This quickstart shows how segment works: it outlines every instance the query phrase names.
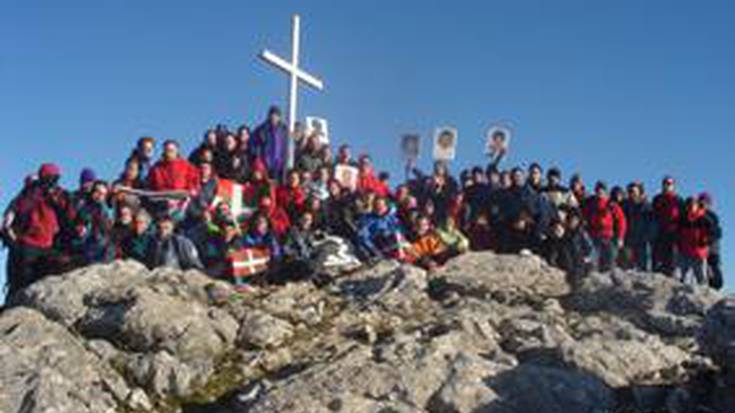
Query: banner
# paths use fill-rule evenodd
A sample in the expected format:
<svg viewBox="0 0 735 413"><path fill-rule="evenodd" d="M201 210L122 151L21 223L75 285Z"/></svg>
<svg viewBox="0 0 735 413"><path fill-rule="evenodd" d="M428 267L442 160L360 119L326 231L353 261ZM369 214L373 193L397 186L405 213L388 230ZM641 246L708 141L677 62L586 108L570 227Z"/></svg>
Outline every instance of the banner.
<svg viewBox="0 0 735 413"><path fill-rule="evenodd" d="M189 192L185 191L179 191L175 190L167 191L156 191L136 189L125 186L118 186L114 188L117 191L129 194L140 197L152 199L172 199L179 200L188 198L190 196Z"/></svg>
<svg viewBox="0 0 735 413"><path fill-rule="evenodd" d="M310 137L314 135L318 136L320 142L325 145L329 144L329 140L328 123L326 119L315 117L306 117L306 123L305 136Z"/></svg>
<svg viewBox="0 0 735 413"><path fill-rule="evenodd" d="M440 127L435 130L434 137L434 141L433 156L434 160L447 161L454 160L455 157L458 133L456 128L448 127Z"/></svg>

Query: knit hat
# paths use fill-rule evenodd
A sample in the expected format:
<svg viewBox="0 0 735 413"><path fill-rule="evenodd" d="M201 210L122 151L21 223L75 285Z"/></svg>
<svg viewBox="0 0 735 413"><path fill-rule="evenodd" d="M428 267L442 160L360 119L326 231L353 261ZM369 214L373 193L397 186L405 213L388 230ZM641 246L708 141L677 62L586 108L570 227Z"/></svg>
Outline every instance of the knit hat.
<svg viewBox="0 0 735 413"><path fill-rule="evenodd" d="M61 174L61 169L56 165L52 163L45 163L41 165L38 175L40 179L48 178L53 177L59 177Z"/></svg>
<svg viewBox="0 0 735 413"><path fill-rule="evenodd" d="M79 180L80 186L84 186L86 184L94 181L97 179L96 174L91 168L85 168L81 171Z"/></svg>

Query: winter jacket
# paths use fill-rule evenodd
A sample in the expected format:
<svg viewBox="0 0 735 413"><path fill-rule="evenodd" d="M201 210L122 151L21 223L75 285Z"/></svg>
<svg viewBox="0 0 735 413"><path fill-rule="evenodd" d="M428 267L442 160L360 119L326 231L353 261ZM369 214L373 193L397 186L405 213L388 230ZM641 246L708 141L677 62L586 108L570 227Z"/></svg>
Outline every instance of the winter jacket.
<svg viewBox="0 0 735 413"><path fill-rule="evenodd" d="M395 212L392 210L382 216L375 213L371 213L363 216L359 219L357 238L360 246L373 256L380 256L384 251L385 246L384 241L390 239L392 234L399 233L403 233L403 228Z"/></svg>
<svg viewBox="0 0 735 413"><path fill-rule="evenodd" d="M115 250L112 239L113 215L112 209L104 203L93 202L89 200L81 206L77 219L77 227L85 229L83 235L77 240L85 263L89 263L108 262L115 258Z"/></svg>
<svg viewBox="0 0 735 413"><path fill-rule="evenodd" d="M705 219L708 220L709 224L710 233L708 238L710 242L710 254L720 254L720 241L722 237L722 228L721 228L718 215L712 210L707 210L705 215Z"/></svg>
<svg viewBox="0 0 735 413"><path fill-rule="evenodd" d="M282 185L277 188L275 193L276 199L276 204L280 207L286 210L291 217L295 217L298 212L302 211L306 200L306 193L302 187L298 186L294 188L288 185Z"/></svg>
<svg viewBox="0 0 735 413"><path fill-rule="evenodd" d="M14 215L12 227L17 237L17 243L22 246L28 246L43 249L47 249L53 246L55 236L60 232L60 220L59 213L61 209L65 208L61 201L63 198L60 190L47 190L37 183L23 192L19 197L14 200L11 210Z"/></svg>
<svg viewBox="0 0 735 413"><path fill-rule="evenodd" d="M629 246L637 246L644 245L652 240L655 225L653 221L653 212L650 204L646 200L637 203L627 199L623 204L622 208L625 215L627 226L625 244Z"/></svg>
<svg viewBox="0 0 735 413"><path fill-rule="evenodd" d="M416 261L421 262L422 260L429 259L433 260L439 257L446 252L446 246L436 232L432 231L424 235L416 238L411 244L410 251Z"/></svg>
<svg viewBox="0 0 735 413"><path fill-rule="evenodd" d="M136 235L131 232L122 240L121 245L122 258L127 259L132 259L144 264L148 264L147 252L151 251L151 246L154 240L155 236L152 230L149 230L141 235Z"/></svg>
<svg viewBox="0 0 735 413"><path fill-rule="evenodd" d="M186 160L180 158L170 161L166 160L162 160L155 164L151 170L148 177L148 184L150 189L156 191L169 191L169 190L193 192L199 190L200 186L200 177L198 169Z"/></svg>
<svg viewBox="0 0 735 413"><path fill-rule="evenodd" d="M652 207L657 228L659 235L669 235L676 234L683 214L683 201L678 195L671 193L664 193L656 196L653 201Z"/></svg>
<svg viewBox="0 0 735 413"><path fill-rule="evenodd" d="M624 240L626 235L627 227L625 216L621 208L616 203L611 202L609 198L604 198L592 197L587 203L583 212L587 223L587 227L591 238L596 239L613 240L611 239Z"/></svg>
<svg viewBox="0 0 735 413"><path fill-rule="evenodd" d="M711 227L711 221L705 217L705 211L700 210L696 212L688 212L680 221L678 228L678 242L679 252L687 257L705 260L709 256L710 235L713 233Z"/></svg>
<svg viewBox="0 0 735 413"><path fill-rule="evenodd" d="M443 226L438 229L437 233L442 242L450 249L457 253L463 253L469 250L470 244L469 239L457 228L450 228Z"/></svg>
<svg viewBox="0 0 735 413"><path fill-rule="evenodd" d="M374 193L378 196L382 197L386 197L390 195L390 189L385 183L381 181L375 176L372 170L366 173L361 173L358 178L358 182L357 187L359 192L366 193L370 192Z"/></svg>
<svg viewBox="0 0 735 413"><path fill-rule="evenodd" d="M561 186L547 186L542 189L542 194L549 203L557 210L564 208L576 208L580 206L577 200L573 193L565 187Z"/></svg>

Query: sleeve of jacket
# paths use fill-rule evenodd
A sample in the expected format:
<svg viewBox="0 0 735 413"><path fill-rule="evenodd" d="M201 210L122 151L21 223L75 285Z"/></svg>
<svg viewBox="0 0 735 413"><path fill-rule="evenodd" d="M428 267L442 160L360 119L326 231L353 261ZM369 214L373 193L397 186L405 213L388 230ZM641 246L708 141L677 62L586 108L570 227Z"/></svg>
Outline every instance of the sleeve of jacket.
<svg viewBox="0 0 735 413"><path fill-rule="evenodd" d="M627 221L625 215L622 210L622 208L618 205L614 205L613 212L616 223L617 221L616 230L616 238L619 240L624 240L627 232Z"/></svg>

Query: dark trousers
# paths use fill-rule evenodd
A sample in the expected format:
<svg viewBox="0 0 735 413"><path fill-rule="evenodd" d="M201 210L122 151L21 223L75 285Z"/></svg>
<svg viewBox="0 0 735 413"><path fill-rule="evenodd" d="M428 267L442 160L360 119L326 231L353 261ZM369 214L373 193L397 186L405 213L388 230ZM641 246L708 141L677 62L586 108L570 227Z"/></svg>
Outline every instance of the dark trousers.
<svg viewBox="0 0 735 413"><path fill-rule="evenodd" d="M653 243L653 268L654 272L662 273L669 276L673 276L676 267L675 258L675 237L670 234L660 234Z"/></svg>
<svg viewBox="0 0 735 413"><path fill-rule="evenodd" d="M711 253L708 257L707 264L708 262L708 279L710 287L719 290L723 287L724 281L721 265L721 259L719 253Z"/></svg>
<svg viewBox="0 0 735 413"><path fill-rule="evenodd" d="M606 272L613 269L615 262L617 253L617 249L612 239L596 238L592 240L598 257L598 272Z"/></svg>
<svg viewBox="0 0 735 413"><path fill-rule="evenodd" d="M50 256L52 256L52 250L22 245L15 245L10 248L7 267L7 281L8 285L7 298L10 299L17 291L21 290L42 278L48 272L47 263Z"/></svg>

